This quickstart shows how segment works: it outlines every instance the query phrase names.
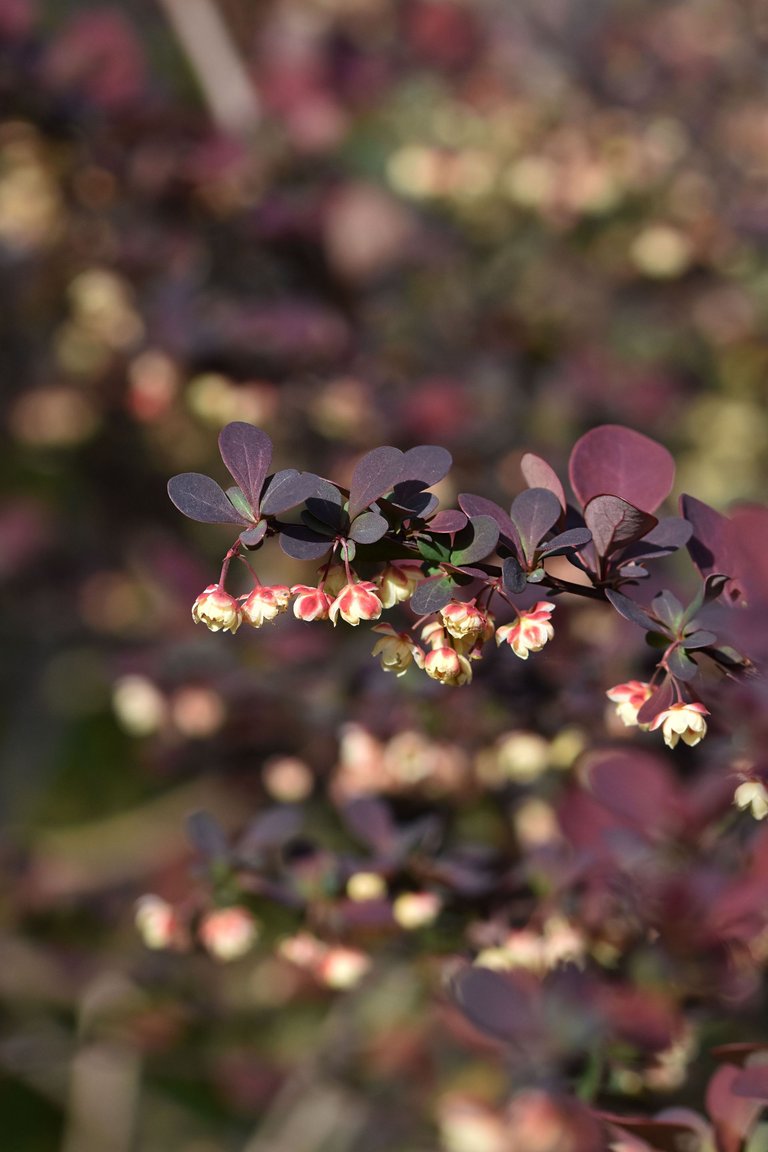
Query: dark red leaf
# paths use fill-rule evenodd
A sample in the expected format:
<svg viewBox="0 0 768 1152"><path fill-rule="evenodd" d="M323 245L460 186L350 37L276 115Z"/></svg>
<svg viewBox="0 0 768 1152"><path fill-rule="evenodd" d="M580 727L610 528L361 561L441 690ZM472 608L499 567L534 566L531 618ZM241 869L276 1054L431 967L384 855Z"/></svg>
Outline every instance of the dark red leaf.
<svg viewBox="0 0 768 1152"><path fill-rule="evenodd" d="M452 534L460 531L465 528L468 522L468 517L464 512L450 509L438 512L430 521L429 526L429 532L445 534Z"/></svg>
<svg viewBox="0 0 768 1152"><path fill-rule="evenodd" d="M619 548L641 538L658 523L654 517L615 495L600 494L594 497L587 503L584 512L585 521L592 534L593 542L598 555L605 556Z"/></svg>
<svg viewBox="0 0 768 1152"><path fill-rule="evenodd" d="M604 1121L628 1132L643 1140L651 1148L660 1152L690 1152L693 1138L701 1137L709 1128L704 1119L693 1112L689 1113L690 1123L685 1109L676 1109L675 1112L679 1119L669 1119L641 1117L625 1117L603 1112L599 1114Z"/></svg>
<svg viewBox="0 0 768 1152"><path fill-rule="evenodd" d="M321 479L310 473L301 473L294 469L285 469L276 473L267 483L261 503L260 511L262 515L277 515L304 502L311 495L317 495L317 481Z"/></svg>
<svg viewBox="0 0 768 1152"><path fill-rule="evenodd" d="M718 1137L718 1148L723 1152L740 1152L745 1138L763 1109L762 1099L752 1099L734 1093L735 1082L745 1073L735 1065L727 1064L720 1066L710 1079L706 1094L707 1110L713 1122Z"/></svg>
<svg viewBox="0 0 768 1152"><path fill-rule="evenodd" d="M650 724L659 713L668 709L677 700L672 679L667 677L637 713L637 724Z"/></svg>
<svg viewBox="0 0 768 1152"><path fill-rule="evenodd" d="M591 793L602 805L625 823L641 832L663 829L676 820L678 813L678 789L664 761L652 754L633 749L596 752L591 754L586 763L585 776Z"/></svg>
<svg viewBox="0 0 768 1152"><path fill-rule="evenodd" d="M437 507L439 500L437 496L426 491L421 481L406 481L395 485L391 496L387 498L386 503L420 518L426 517Z"/></svg>
<svg viewBox="0 0 768 1152"><path fill-rule="evenodd" d="M621 616L645 629L652 631L658 630L659 626L656 620L650 616L646 610L622 593L612 589L606 589L606 597Z"/></svg>
<svg viewBox="0 0 768 1152"><path fill-rule="evenodd" d="M393 488L398 481L402 479L403 461L403 454L398 448L383 446L368 453L358 462L354 470L350 487L349 514L352 520L362 511Z"/></svg>
<svg viewBox="0 0 768 1152"><path fill-rule="evenodd" d="M253 509L255 515L259 516L259 505L262 487L270 467L272 452L272 444L268 435L254 426L240 421L227 424L221 431L219 437L219 447L223 461Z"/></svg>
<svg viewBox="0 0 768 1152"><path fill-rule="evenodd" d="M332 540L319 534L303 524L284 525L279 538L281 548L285 554L299 560L313 560L318 559L326 555L332 544Z"/></svg>
<svg viewBox="0 0 768 1152"><path fill-rule="evenodd" d="M740 1071L739 1075L733 1078L732 1087L734 1095L759 1099L768 1102L768 1063L750 1065Z"/></svg>
<svg viewBox="0 0 768 1152"><path fill-rule="evenodd" d="M454 539L457 546L451 553L451 562L456 565L461 566L475 563L484 559L494 552L499 539L499 528L494 518L482 515L476 517L472 517L468 527ZM465 543L465 533L472 533Z"/></svg>
<svg viewBox="0 0 768 1152"><path fill-rule="evenodd" d="M456 584L447 576L436 576L427 579L418 585L409 602L409 606L417 616L429 615L438 611L452 599L456 589Z"/></svg>
<svg viewBox="0 0 768 1152"><path fill-rule="evenodd" d="M664 517L650 532L648 532L642 539L627 547L623 558L635 560L659 558L673 553L688 542L693 531L692 526L689 522L681 517Z"/></svg>
<svg viewBox="0 0 768 1152"><path fill-rule="evenodd" d="M458 502L463 511L470 517L483 516L490 516L495 520L499 527L501 537L512 546L517 553L522 557L522 548L517 529L506 511L489 499L471 494L461 493L458 497Z"/></svg>
<svg viewBox="0 0 768 1152"><path fill-rule="evenodd" d="M378 513L372 512L364 512L353 521L349 533L350 538L360 544L374 543L382 538L388 530L389 525L386 519Z"/></svg>
<svg viewBox="0 0 768 1152"><path fill-rule="evenodd" d="M365 796L352 799L343 809L344 820L353 836L379 853L384 854L391 852L395 844L396 828L388 805L376 797Z"/></svg>
<svg viewBox="0 0 768 1152"><path fill-rule="evenodd" d="M723 597L732 604L742 599L737 560L737 554L731 521L708 505L688 495L682 495L681 500L681 510L684 517L693 525L693 533L687 545L692 561L699 571L705 577L713 573L727 574L729 579L723 590Z"/></svg>
<svg viewBox="0 0 768 1152"><path fill-rule="evenodd" d="M545 488L529 488L518 495L513 502L509 516L517 529L526 559L532 561L538 544L559 519L563 510L556 496Z"/></svg>
<svg viewBox="0 0 768 1152"><path fill-rule="evenodd" d="M219 485L210 477L197 473L184 473L171 478L167 487L169 497L179 511L191 519L205 523L234 523L242 526L247 520L237 512Z"/></svg>
<svg viewBox="0 0 768 1152"><path fill-rule="evenodd" d="M676 633L680 627L683 619L684 610L683 606L674 594L667 590L663 590L652 599L652 609L654 614L672 633Z"/></svg>
<svg viewBox="0 0 768 1152"><path fill-rule="evenodd" d="M420 445L405 452L402 458L402 470L397 482L418 481L425 487L431 486L442 480L449 471L452 465L452 457L449 451L443 447L431 445Z"/></svg>
<svg viewBox="0 0 768 1152"><path fill-rule="evenodd" d="M473 1024L498 1039L526 1047L536 1039L539 1028L539 1001L540 991L538 983L530 973L518 971L504 973L481 967L468 967L458 974L452 985L456 1001Z"/></svg>
<svg viewBox="0 0 768 1152"><path fill-rule="evenodd" d="M186 824L189 837L195 847L206 862L215 862L226 861L230 854L230 848L226 835L214 817L209 813L203 810L198 810L190 814L187 818Z"/></svg>
<svg viewBox="0 0 768 1152"><path fill-rule="evenodd" d="M253 548L257 546L264 539L267 529L267 524L266 520L262 520L257 524L241 533L239 539L246 547Z"/></svg>
<svg viewBox="0 0 768 1152"><path fill-rule="evenodd" d="M541 550L541 557L561 555L570 551L579 550L589 544L592 539L590 529L585 528L573 528L560 533L545 543Z"/></svg>
<svg viewBox="0 0 768 1152"><path fill-rule="evenodd" d="M698 673L698 668L695 662L689 658L685 652L679 648L674 648L667 659L667 665L671 674L678 679L687 682L695 678Z"/></svg>
<svg viewBox="0 0 768 1152"><path fill-rule="evenodd" d="M555 495L563 510L567 507L564 490L561 481L550 465L540 457L532 453L525 453L522 458L520 465L522 473L529 487L547 489Z"/></svg>
<svg viewBox="0 0 768 1152"><path fill-rule="evenodd" d="M675 468L673 458L663 446L638 432L618 425L603 425L590 430L578 440L571 453L569 466L570 481L574 492L584 508L598 494L614 495L648 513L653 512L671 491L674 480Z"/></svg>
<svg viewBox="0 0 768 1152"><path fill-rule="evenodd" d="M527 583L526 576L520 564L515 557L506 557L502 564L502 579L505 591L511 595L519 595L526 589Z"/></svg>

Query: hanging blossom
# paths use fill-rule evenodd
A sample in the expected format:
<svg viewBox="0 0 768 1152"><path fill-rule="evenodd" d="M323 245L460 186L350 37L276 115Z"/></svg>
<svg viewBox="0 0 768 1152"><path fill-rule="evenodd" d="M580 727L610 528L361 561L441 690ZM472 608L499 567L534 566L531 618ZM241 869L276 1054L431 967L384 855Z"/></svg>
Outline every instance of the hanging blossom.
<svg viewBox="0 0 768 1152"><path fill-rule="evenodd" d="M707 725L704 717L710 714L704 705L698 702L678 702L658 714L650 725L650 730L655 731L661 728L665 744L671 748L675 748L681 738L688 746L695 746L703 739L707 731Z"/></svg>
<svg viewBox="0 0 768 1152"><path fill-rule="evenodd" d="M237 631L242 621L242 610L237 600L224 590L221 584L216 583L207 586L194 602L192 609L192 617L196 623L203 623L212 631L229 631L233 634Z"/></svg>
<svg viewBox="0 0 768 1152"><path fill-rule="evenodd" d="M743 782L735 789L733 802L739 809L744 810L749 808L754 819L761 820L768 816L768 791L761 780L751 779Z"/></svg>
<svg viewBox="0 0 768 1152"><path fill-rule="evenodd" d="M496 632L496 644L507 643L518 657L524 660L528 658L530 652L539 652L554 635L554 627L549 620L556 606L552 602L540 601L530 610L519 614L516 622L500 626Z"/></svg>
<svg viewBox="0 0 768 1152"><path fill-rule="evenodd" d="M637 681L630 681L614 686L606 691L606 695L616 706L616 712L619 718L626 727L638 725L637 714L653 692L649 683ZM643 728L648 726L643 724Z"/></svg>
<svg viewBox="0 0 768 1152"><path fill-rule="evenodd" d="M374 625L373 630L382 637L376 642L372 651L372 656L378 656L383 670L393 672L399 677L405 674L417 654L423 657L423 652L415 643L408 632L398 632L388 623Z"/></svg>
<svg viewBox="0 0 768 1152"><path fill-rule="evenodd" d="M376 585L371 581L361 581L356 583L350 582L343 587L330 606L328 615L335 627L339 616L352 626L357 626L362 621L368 621L378 619L382 610L382 603L377 594Z"/></svg>
<svg viewBox="0 0 768 1152"><path fill-rule="evenodd" d="M295 596L293 611L296 618L303 621L328 620L329 610L334 598L320 585L315 587L298 584L291 587L291 593Z"/></svg>
<svg viewBox="0 0 768 1152"><path fill-rule="evenodd" d="M378 594L384 609L388 609L408 600L423 579L420 562L404 562L388 564L377 579Z"/></svg>
<svg viewBox="0 0 768 1152"><path fill-rule="evenodd" d="M241 611L244 620L254 628L259 628L266 622L274 619L288 608L290 601L291 591L288 587L280 585L268 587L259 585L246 597L241 597L242 605Z"/></svg>

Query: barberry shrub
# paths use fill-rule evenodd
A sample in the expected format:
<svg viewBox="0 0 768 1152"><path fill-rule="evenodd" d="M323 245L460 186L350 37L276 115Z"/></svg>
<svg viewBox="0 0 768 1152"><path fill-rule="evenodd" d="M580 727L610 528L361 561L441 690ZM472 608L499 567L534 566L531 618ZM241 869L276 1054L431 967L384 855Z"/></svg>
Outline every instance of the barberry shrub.
<svg viewBox="0 0 768 1152"><path fill-rule="evenodd" d="M715 1047L704 1109L657 1110L654 1095L680 1089L696 1056L704 1021L726 1005L749 1004L768 958L768 841L761 826L739 843L731 833L768 815L765 769L745 721L757 698L742 607L768 564L754 539L768 528L767 510L751 508L727 517L690 496L681 497L678 515L659 512L674 486L674 462L665 448L633 430L608 424L588 431L574 446L569 462L570 497L550 464L530 452L522 457L523 486L508 511L484 496L462 492L457 508L441 509L431 488L446 476L452 460L443 447L376 448L358 462L347 488L315 474L287 469L270 474L272 445L263 430L234 422L219 435L222 458L236 484L225 491L208 476L188 472L170 481L170 498L180 511L198 522L231 524L238 531L217 576L192 606L193 619L216 632L273 625L283 613L321 628L372 626L374 658L397 677L424 674L448 688L470 685L477 662L498 646L500 659L547 660L562 597L590 600L642 630L656 661L647 678L602 686L624 726L662 735L665 746L688 758L706 736L708 717L742 726L730 749L680 780L660 747L623 745L580 750L572 779L555 796L528 794L560 759L556 744L530 733L513 733L478 754L473 768L456 766L446 744L427 740L417 749L421 772L413 774L414 734L383 743L348 724L330 794L355 851L337 853L316 841L301 804L290 802L260 814L233 844L204 812L190 818L189 833L207 869L211 893L175 908L156 897L143 897L136 923L150 948L198 949L223 962L266 946L328 989L348 989L369 980L377 942L398 938L416 957L439 956L447 975L446 1024L468 1044L494 1044L504 1055L513 1094L507 1110L474 1106L486 1148L582 1152L689 1148L741 1152L761 1147L757 1121L768 1093L762 1041ZM450 844L444 804L404 823L386 795L422 787L431 770L427 799L453 794L458 806L485 791L505 802L512 787L513 846L488 854ZM293 587L262 585L255 560L275 537L288 556L316 566L315 574ZM676 552L687 553L699 584L688 604L656 583L655 565ZM285 799L301 801L308 789L301 764L285 761ZM250 570L255 587L240 597L225 590L234 559ZM729 682L745 689L740 699L721 690ZM625 1100L646 1094L641 1114Z"/></svg>

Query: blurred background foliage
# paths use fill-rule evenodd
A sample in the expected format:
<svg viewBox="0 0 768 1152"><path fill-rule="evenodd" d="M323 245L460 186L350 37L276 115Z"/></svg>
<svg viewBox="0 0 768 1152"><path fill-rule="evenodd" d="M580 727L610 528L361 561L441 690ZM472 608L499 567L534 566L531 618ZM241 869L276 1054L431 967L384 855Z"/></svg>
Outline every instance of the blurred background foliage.
<svg viewBox="0 0 768 1152"><path fill-rule="evenodd" d="M430 683L382 677L363 638L285 621L256 635L214 638L191 624L190 603L216 575L228 533L183 522L164 495L168 476L187 469L222 476L215 435L228 420L249 420L270 432L278 467L307 467L345 483L359 454L379 444L443 443L456 459L442 501L465 489L507 502L520 488L519 455L535 448L561 470L575 437L599 422L625 423L665 442L679 459L678 486L721 508L765 496L767 462L768 6L763 0L262 0L125 0L121 3L0 0L0 331L3 437L0 508L3 895L0 907L0 1117L7 1146L30 1152L366 1150L498 1152L498 1121L483 1109L500 1091L500 1067L427 1008L437 978L432 958L387 951L374 986L340 999L266 950L226 968L201 955L152 955L133 928L134 899L147 890L182 899L197 875L183 826L189 810L208 807L230 832L271 802L310 797L313 826L343 844L324 786L405 794L406 815L444 802L458 830L486 846L504 839L504 820L466 781L494 781L501 739L523 732L527 753L555 774L524 800L534 829L582 748L605 735L602 690L631 672L621 623L588 607L576 610L545 667L490 666L470 690L450 694ZM305 581L308 571L272 550L261 561L264 579Z"/></svg>

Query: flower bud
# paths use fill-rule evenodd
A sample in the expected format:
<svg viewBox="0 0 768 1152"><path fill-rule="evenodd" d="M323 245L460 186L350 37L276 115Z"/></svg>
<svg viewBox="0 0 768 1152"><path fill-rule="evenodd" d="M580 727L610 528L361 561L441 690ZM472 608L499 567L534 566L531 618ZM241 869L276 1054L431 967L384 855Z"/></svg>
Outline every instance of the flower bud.
<svg viewBox="0 0 768 1152"><path fill-rule="evenodd" d="M239 958L249 951L258 937L258 925L251 913L245 907L235 906L209 912L205 914L200 923L198 931L200 939L206 949L216 960L231 961Z"/></svg>
<svg viewBox="0 0 768 1152"><path fill-rule="evenodd" d="M295 585L290 589L295 598L293 608L294 614L297 619L307 621L322 620L327 619L332 600L331 596L324 590L319 587L313 587L302 585Z"/></svg>
<svg viewBox="0 0 768 1152"><path fill-rule="evenodd" d="M486 630L488 623L487 613L477 608L474 604L457 601L451 601L439 611L445 628L452 637L461 640L469 639L474 643Z"/></svg>
<svg viewBox="0 0 768 1152"><path fill-rule="evenodd" d="M146 947L156 950L178 947L182 947L186 941L186 932L176 910L164 899L154 894L146 894L139 899L136 906L135 921L136 927Z"/></svg>
<svg viewBox="0 0 768 1152"><path fill-rule="evenodd" d="M424 669L430 677L448 686L460 686L470 682L472 678L472 670L468 659L448 646L434 649L428 653L424 659Z"/></svg>
<svg viewBox="0 0 768 1152"><path fill-rule="evenodd" d="M638 712L649 698L652 692L651 686L647 682L631 681L612 687L606 691L607 698L616 704L616 712L619 718L625 726L634 726L638 724L637 717Z"/></svg>
<svg viewBox="0 0 768 1152"><path fill-rule="evenodd" d="M370 581L363 581L355 583L349 583L344 586L331 605L329 611L329 617L335 627L339 614L348 624L356 626L362 621L379 619L383 606L376 593L376 585Z"/></svg>
<svg viewBox="0 0 768 1152"><path fill-rule="evenodd" d="M228 630L234 634L237 630L242 620L241 608L236 599L225 591L220 584L216 583L208 586L197 598L192 608L192 615L195 622L205 624L211 631Z"/></svg>
<svg viewBox="0 0 768 1152"><path fill-rule="evenodd" d="M533 609L520 614L514 623L501 626L496 633L496 644L507 643L520 659L527 659L530 652L540 651L554 635L554 628L549 619L556 606L549 602L541 601L536 604Z"/></svg>
<svg viewBox="0 0 768 1152"><path fill-rule="evenodd" d="M688 746L695 746L703 739L707 731L707 725L704 717L710 714L704 705L698 702L685 703L680 702L659 713L650 724L651 732L661 728L665 744L674 749L681 738Z"/></svg>
<svg viewBox="0 0 768 1152"><path fill-rule="evenodd" d="M378 578L378 590L382 605L386 610L409 599L418 585L422 582L421 564L405 562L388 564Z"/></svg>
<svg viewBox="0 0 768 1152"><path fill-rule="evenodd" d="M254 628L259 628L267 621L271 621L288 607L290 596L290 589L284 586L256 586L248 596L242 598L243 602L241 608L243 619Z"/></svg>

